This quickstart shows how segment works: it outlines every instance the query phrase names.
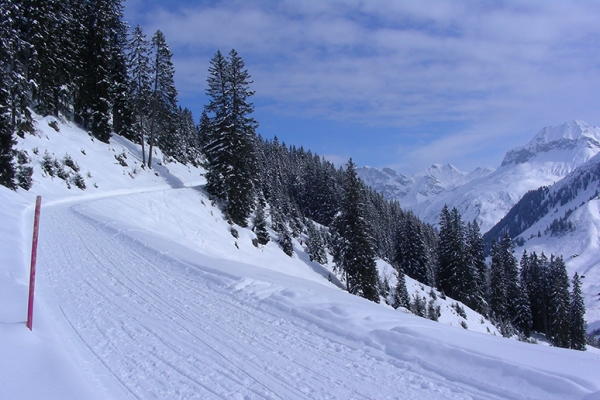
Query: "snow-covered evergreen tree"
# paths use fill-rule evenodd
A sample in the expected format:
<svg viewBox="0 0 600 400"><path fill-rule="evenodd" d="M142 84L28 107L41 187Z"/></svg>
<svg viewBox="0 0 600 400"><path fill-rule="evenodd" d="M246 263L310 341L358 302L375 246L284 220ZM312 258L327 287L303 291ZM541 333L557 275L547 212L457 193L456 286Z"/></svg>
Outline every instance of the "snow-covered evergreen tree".
<svg viewBox="0 0 600 400"><path fill-rule="evenodd" d="M71 108L71 98L74 90L73 81L73 55L75 51L72 40L73 13L71 9L73 1L30 1L29 30L30 41L33 47L33 53L35 60L29 67L30 77L34 82L32 93L33 106L38 114L59 116L61 113L66 116L70 116Z"/></svg>
<svg viewBox="0 0 600 400"><path fill-rule="evenodd" d="M325 243L322 234L312 221L309 220L307 224L307 239L306 243L307 247L307 252L311 261L314 261L321 264L327 264L327 259L325 249Z"/></svg>
<svg viewBox="0 0 600 400"><path fill-rule="evenodd" d="M8 19L8 10L9 2L0 4L0 185L15 189L15 172L12 160L13 156L13 148L14 142L12 125L10 120L11 112L8 100L10 96L10 83L8 77L8 61L10 58L10 36L12 33L10 21Z"/></svg>
<svg viewBox="0 0 600 400"><path fill-rule="evenodd" d="M392 307L396 309L396 308L401 307L408 309L410 308L410 298L407 289L404 274L401 272L397 272L397 283L394 290L393 294L393 298Z"/></svg>
<svg viewBox="0 0 600 400"><path fill-rule="evenodd" d="M293 245L292 238L288 228L284 223L283 228L279 234L278 241L278 242L282 249L284 253L291 257L293 256Z"/></svg>
<svg viewBox="0 0 600 400"><path fill-rule="evenodd" d="M500 242L492 241L491 255L489 300L491 313L497 321L508 323L517 319L518 309L520 307L519 300L521 297L521 288L519 284L519 275L518 262L514 254L514 245L507 233L502 238ZM521 315L522 319L527 316Z"/></svg>
<svg viewBox="0 0 600 400"><path fill-rule="evenodd" d="M190 163L193 165L199 165L202 157L200 141L199 131L194 122L192 112L187 108L183 108L179 107L176 117L177 118L176 135L176 145L173 157L178 161L185 164Z"/></svg>
<svg viewBox="0 0 600 400"><path fill-rule="evenodd" d="M253 222L253 230L257 237L258 244L265 245L270 241L270 236L267 230L267 222L265 217L263 205L259 204L256 209Z"/></svg>
<svg viewBox="0 0 600 400"><path fill-rule="evenodd" d="M75 116L75 121L79 123L101 141L108 142L112 129L113 114L116 94L124 91L125 65L125 35L126 30L122 19L123 7L120 0L104 0L91 2L82 2L83 9L81 11L82 41L77 48L77 62L80 66L76 78L75 102L74 106Z"/></svg>
<svg viewBox="0 0 600 400"><path fill-rule="evenodd" d="M219 203L227 217L240 226L246 226L248 217L252 211L255 185L257 181L257 168L255 146L255 130L258 124L251 116L254 106L248 99L255 93L249 88L252 82L241 58L233 49L226 60L218 51L210 62L207 94L210 100L205 110L208 117L207 126L203 127L204 145L204 152L206 156L207 180L206 189L215 201Z"/></svg>
<svg viewBox="0 0 600 400"><path fill-rule="evenodd" d="M566 271L566 267L562 258L551 256L549 267L548 280L548 310L549 332L549 337L554 346L568 348L570 347L570 328L569 330L570 310L569 279Z"/></svg>
<svg viewBox="0 0 600 400"><path fill-rule="evenodd" d="M467 224L466 237L466 245L467 261L471 264L471 268L475 274L475 281L476 287L474 303L474 309L483 314L487 314L488 305L486 300L487 296L486 290L488 273L488 267L485 258L485 245L477 222L474 221Z"/></svg>
<svg viewBox="0 0 600 400"><path fill-rule="evenodd" d="M150 49L150 43L138 24L131 34L128 44L129 97L131 107L134 111L134 121L133 128L137 135L136 141L142 145L142 165L146 165L146 158L145 143L149 130L149 123L152 93L151 82Z"/></svg>
<svg viewBox="0 0 600 400"><path fill-rule="evenodd" d="M582 295L581 286L581 280L578 274L576 272L572 280L572 288L570 302L570 317L569 321L570 335L570 348L577 350L586 350L586 334L585 307Z"/></svg>
<svg viewBox="0 0 600 400"><path fill-rule="evenodd" d="M513 326L516 328L527 338L531 336L531 331L533 323L530 301L527 292L524 288L520 289L517 294L518 296L514 303L514 315L512 321Z"/></svg>
<svg viewBox="0 0 600 400"><path fill-rule="evenodd" d="M340 239L337 250L334 254L334 260L339 269L343 272L348 292L358 295L375 302L379 302L378 289L378 277L375 260L375 253L372 243L371 229L365 218L366 208L362 183L357 177L354 164L350 158L344 174L344 196L340 213L336 217L333 223L333 227Z"/></svg>
<svg viewBox="0 0 600 400"><path fill-rule="evenodd" d="M152 65L152 81L151 114L149 146L148 165L152 169L153 146L158 145L164 153L166 157L172 157L177 147L177 141L175 135L176 131L177 101L177 92L174 81L174 67L171 60L172 54L167 44L166 39L162 31L157 30L152 39L152 45L154 52L154 59Z"/></svg>
<svg viewBox="0 0 600 400"><path fill-rule="evenodd" d="M31 105L32 82L29 69L37 60L34 56L34 49L32 41L32 21L28 18L32 8L27 2L18 0L0 2L0 51L3 55L0 59L0 70L2 70L2 87L5 92L3 102L9 121L10 132L22 136L27 132L32 130L31 125L32 118L28 107Z"/></svg>
<svg viewBox="0 0 600 400"><path fill-rule="evenodd" d="M465 238L465 227L459 212L455 207L450 211L446 205L442 210L440 217L440 227L438 252L439 256L439 262L437 278L438 288L451 297L461 301L473 308L477 308L478 300L478 290L477 285L476 272L471 262L469 262Z"/></svg>
<svg viewBox="0 0 600 400"><path fill-rule="evenodd" d="M532 330L543 333L548 332L547 313L547 266L548 262L546 257L543 253L540 257L534 252L528 256L525 252L521 259L521 283L522 287L528 294L532 317Z"/></svg>
<svg viewBox="0 0 600 400"><path fill-rule="evenodd" d="M2 72L0 69L0 185L13 189L15 188L15 171L12 159L13 159L13 148L14 144L13 133L10 122L10 112L8 109L6 100L8 91L5 85ZM1 49L0 51L0 58L2 58Z"/></svg>
<svg viewBox="0 0 600 400"><path fill-rule="evenodd" d="M422 223L411 211L404 215L398 227L395 262L406 275L427 285L433 285L434 281L434 272L432 269L427 256L426 247L421 227Z"/></svg>
<svg viewBox="0 0 600 400"><path fill-rule="evenodd" d="M514 254L514 245L509 235L505 234L501 241L501 249L502 253L504 273L506 282L506 292L507 318L512 321L517 317L517 303L520 296L521 289L519 285L519 273L518 262Z"/></svg>
<svg viewBox="0 0 600 400"><path fill-rule="evenodd" d="M496 242L493 238L491 246L490 282L489 298L490 310L495 319L499 321L506 318L508 314L507 293L507 284L504 266L504 257L501 243Z"/></svg>

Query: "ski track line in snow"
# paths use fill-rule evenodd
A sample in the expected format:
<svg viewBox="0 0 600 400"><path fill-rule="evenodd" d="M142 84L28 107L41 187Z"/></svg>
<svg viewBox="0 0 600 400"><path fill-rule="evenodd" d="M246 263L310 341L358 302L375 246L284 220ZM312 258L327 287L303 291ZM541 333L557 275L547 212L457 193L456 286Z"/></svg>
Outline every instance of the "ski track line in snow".
<svg viewBox="0 0 600 400"><path fill-rule="evenodd" d="M117 278L110 268L105 265L107 261L112 267L116 267L117 265L105 249L98 249L92 250L85 242L79 233L80 232L76 232L88 253L92 255L99 265L103 267L103 274L109 277L109 280L124 287L132 294L137 295L142 294L142 297L146 299L145 306L151 308L158 314L162 314L163 319L170 319L181 329L200 341L207 347L216 353L221 359L231 363L227 357L214 347L179 323L171 316L166 314L158 305L166 306L166 302L154 293L152 293L147 289L139 285L126 275L121 278ZM241 373L245 374L251 379L262 385L259 379L255 378L244 369L232 364L232 367L238 369ZM127 332L127 328L123 326L123 331L129 334L130 338L135 340L137 331ZM157 334L145 326L141 325L140 327L159 339ZM114 307L124 310L114 302L111 302ZM176 309L172 309L176 315L182 316ZM190 376L178 370L183 375L193 380ZM99 291L94 288L100 296L105 296ZM105 287L104 290L109 293L110 288ZM98 257L96 253L102 253L102 257ZM252 365L248 365L248 369L253 369ZM124 279L128 282L126 284L122 283ZM199 321L191 321L189 322L199 323ZM177 370L173 365L169 365L173 368ZM102 260L106 260L103 264ZM235 353L235 349L231 350Z"/></svg>
<svg viewBox="0 0 600 400"><path fill-rule="evenodd" d="M44 245L56 247L46 253L62 256L52 260L44 258L45 269L52 271L44 277L54 290L46 295L54 298L68 326L105 369L136 398L172 396L181 398L226 397L244 393L251 398L369 398L369 394L381 392L383 385L398 386L386 392L391 399L406 389L402 383L408 377L399 375L397 369L388 361L368 357L365 352L338 343L333 345L343 356L314 347L312 340L321 343L331 342L329 337L314 338L315 329L303 334L306 322L295 321L285 327L263 323L276 317L277 312L268 313L247 304L252 299L236 299L244 293L219 293L218 289L228 285L223 276L211 277L199 287L193 287L175 274L171 275L159 267L190 272L191 268L127 239L123 232L101 232L112 229L108 225L97 227L74 212L68 204L57 204L46 208L43 237L52 238L52 242ZM423 383L418 375L404 370L403 374L415 375L406 380L413 381L413 399L423 395ZM466 397L447 389L447 383L440 381L435 398ZM391 380L395 374L398 385L391 385L368 371L364 364L369 364ZM230 319L235 323L251 319L238 328L237 337L223 318L226 314L239 317ZM344 379L334 372L342 362L355 375ZM207 375L218 381L209 386L195 377ZM141 361L133 362L132 352L142 359L149 358L154 360L151 365ZM183 289L187 306L171 294L179 294ZM298 352L288 351L300 347L304 352L301 360L295 359ZM205 302L210 297L221 299L216 305ZM195 270L195 275L208 275L206 271ZM384 373L390 367L395 368L396 374ZM120 306L123 297L128 298L125 307ZM173 331L186 337L173 338ZM201 363L208 363L210 371L202 367ZM210 357L203 348L215 354ZM60 291L67 292L61 300ZM163 323L169 327L157 329ZM207 312L200 318L196 313ZM206 325L212 317L214 324Z"/></svg>

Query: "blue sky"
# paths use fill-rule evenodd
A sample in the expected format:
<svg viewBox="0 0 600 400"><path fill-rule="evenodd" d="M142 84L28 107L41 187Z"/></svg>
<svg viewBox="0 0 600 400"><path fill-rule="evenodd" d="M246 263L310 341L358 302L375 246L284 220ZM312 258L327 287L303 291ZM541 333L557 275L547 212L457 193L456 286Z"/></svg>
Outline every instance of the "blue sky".
<svg viewBox="0 0 600 400"><path fill-rule="evenodd" d="M259 133L268 138L275 136L289 144L304 146L340 164L352 157L357 165L388 166L406 174L416 173L434 163L451 163L468 172L478 166L498 167L507 149L527 143L542 127L578 119L600 126L600 2L590 1L394 1L390 0L304 1L241 1L127 0L125 16L130 25L140 24L150 38L157 28L163 31L173 52L180 103L191 109L197 119L206 101L204 94L209 60L218 49L227 54L232 47L242 56L253 79L255 118L260 122Z"/></svg>

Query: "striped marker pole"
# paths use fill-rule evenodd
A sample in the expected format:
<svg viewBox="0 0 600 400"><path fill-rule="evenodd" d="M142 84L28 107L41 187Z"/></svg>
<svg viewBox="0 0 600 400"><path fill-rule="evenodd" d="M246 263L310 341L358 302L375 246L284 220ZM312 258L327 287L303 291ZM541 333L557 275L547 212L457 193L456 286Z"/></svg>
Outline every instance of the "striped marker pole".
<svg viewBox="0 0 600 400"><path fill-rule="evenodd" d="M41 196L37 196L36 201L32 245L31 259L30 280L29 291L28 310L26 326L32 331L32 325L33 311L34 299L35 277L36 270L37 250L38 239L39 225L41 202Z"/></svg>

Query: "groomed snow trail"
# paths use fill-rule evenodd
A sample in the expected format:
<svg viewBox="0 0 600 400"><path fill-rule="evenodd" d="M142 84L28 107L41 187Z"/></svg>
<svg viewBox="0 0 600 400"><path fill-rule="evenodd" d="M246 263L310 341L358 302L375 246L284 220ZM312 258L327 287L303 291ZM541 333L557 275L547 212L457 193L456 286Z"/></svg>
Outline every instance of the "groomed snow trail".
<svg viewBox="0 0 600 400"><path fill-rule="evenodd" d="M144 232L122 220L116 225L89 212L85 200L75 204L57 204L43 209L40 238L39 297L45 300L43 309L55 323L55 329L102 398L162 399L396 399L535 398L542 395L570 398L594 390L584 379L580 384L566 377L521 367L512 372L512 364L457 347L445 347L436 361L435 340L417 338L411 330L385 328L399 323L376 323L370 336L348 331L353 325L339 325L334 317L360 320L363 309L357 310L359 316L347 316L358 299L324 285L234 261L213 259L151 232ZM397 314L380 306L367 304L365 309L390 313L392 321ZM474 363L473 371L462 372L456 359ZM130 218L151 217L160 210L149 208ZM116 198L93 200L114 207L120 202ZM330 295L331 302L309 306L312 292L316 303ZM341 295L352 299L349 306L337 307ZM497 381L476 374L496 373L505 380ZM199 196L191 189L178 189L181 196ZM390 344L402 337L407 341L397 347ZM479 335L472 338L496 339ZM451 333L453 328L439 325ZM146 196L160 196L158 191ZM281 282L294 282L286 287ZM299 308L290 307L297 301Z"/></svg>
<svg viewBox="0 0 600 400"><path fill-rule="evenodd" d="M449 390L446 384L435 386L413 373L371 356L363 350L326 337L307 322L268 307L257 307L256 302L243 291L236 290L239 286L234 277L212 273L184 263L145 246L122 233L100 225L76 212L76 205L44 209L42 254L40 270L45 270L43 295L52 297L68 326L95 360L89 365L90 371L100 377L101 384L118 391L109 394L117 399L129 394L130 398L241 398L293 399L314 398L371 398L373 393L393 399L403 392L409 398L421 398L426 387L430 398L466 398Z"/></svg>

